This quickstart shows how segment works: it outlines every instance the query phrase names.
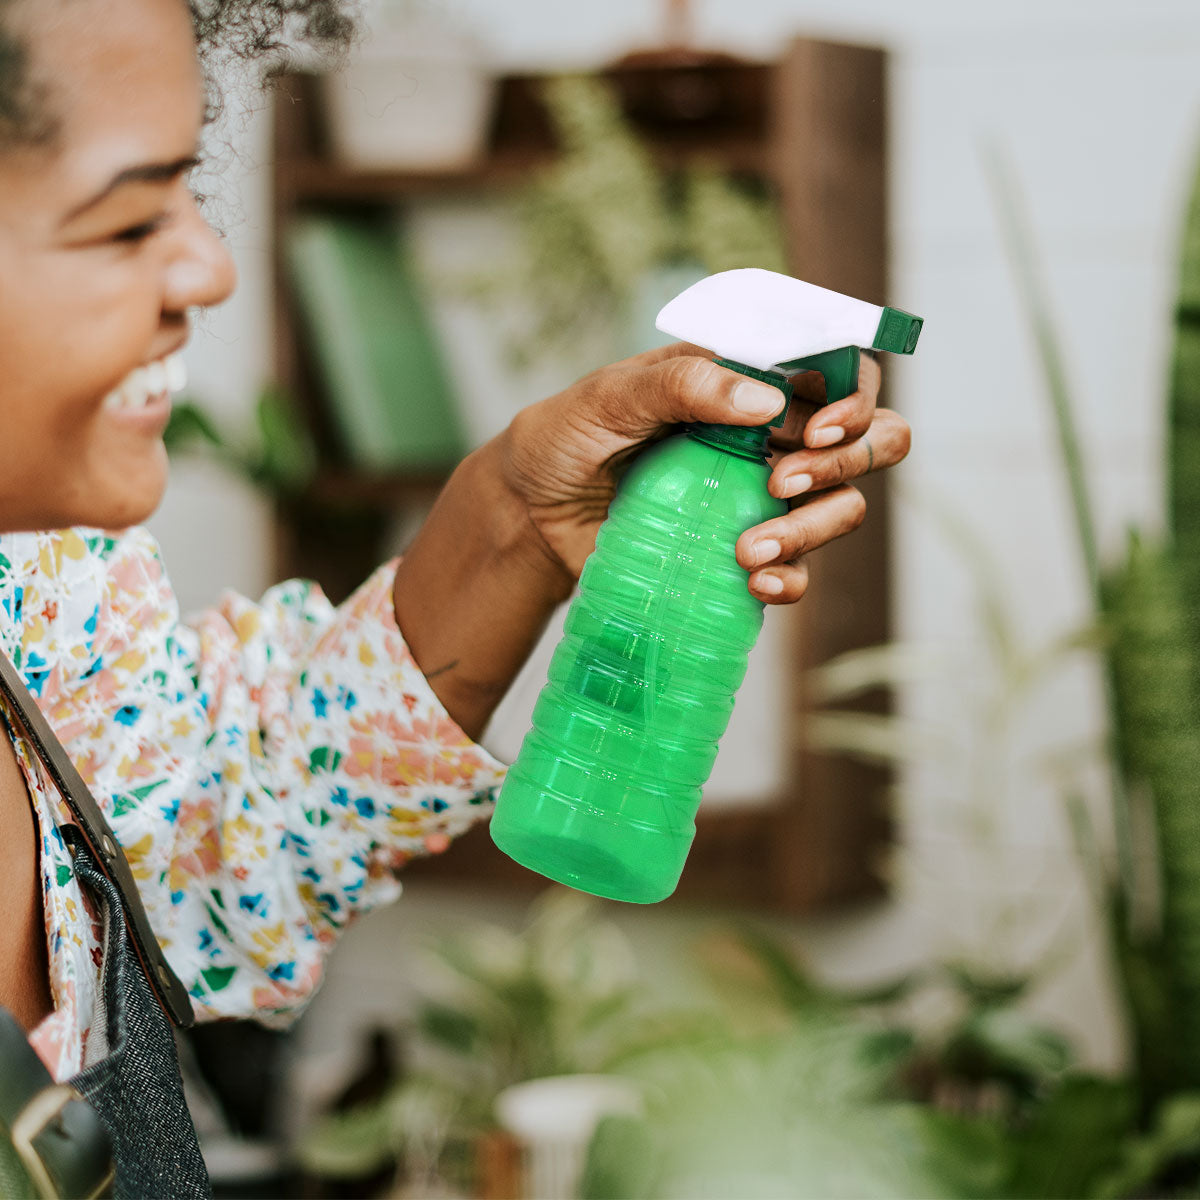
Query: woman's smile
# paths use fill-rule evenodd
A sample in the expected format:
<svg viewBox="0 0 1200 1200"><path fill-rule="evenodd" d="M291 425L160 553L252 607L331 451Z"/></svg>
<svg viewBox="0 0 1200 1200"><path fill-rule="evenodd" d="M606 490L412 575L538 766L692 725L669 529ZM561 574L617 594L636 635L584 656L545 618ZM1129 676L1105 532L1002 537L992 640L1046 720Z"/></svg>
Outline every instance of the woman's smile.
<svg viewBox="0 0 1200 1200"><path fill-rule="evenodd" d="M45 66L45 101L56 122L52 140L0 155L0 275L22 286L0 289L0 402L7 426L0 442L0 530L63 528L78 524L118 530L147 519L165 490L168 464L162 436L171 415L171 398L187 381L178 353L187 339L190 312L222 302L235 284L229 251L206 223L189 186L188 173L196 165L205 104L190 11L180 0L110 0L71 8L71 20L40 20L37 4L15 9L27 21L30 62Z"/></svg>
<svg viewBox="0 0 1200 1200"><path fill-rule="evenodd" d="M105 396L102 405L105 416L118 421L126 428L133 428L155 435L161 434L170 416L172 396L179 393L186 387L187 373L182 354L177 351L165 357L138 367L131 371L120 384Z"/></svg>

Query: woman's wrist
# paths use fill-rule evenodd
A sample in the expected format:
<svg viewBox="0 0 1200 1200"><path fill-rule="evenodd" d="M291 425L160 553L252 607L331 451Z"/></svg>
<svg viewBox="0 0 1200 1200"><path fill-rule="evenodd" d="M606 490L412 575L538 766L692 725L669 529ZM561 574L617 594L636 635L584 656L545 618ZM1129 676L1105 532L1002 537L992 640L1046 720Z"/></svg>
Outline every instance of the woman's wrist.
<svg viewBox="0 0 1200 1200"><path fill-rule="evenodd" d="M556 605L568 597L575 580L539 534L526 505L505 474L505 434L466 457L456 469L397 570L393 591L396 620L412 655L451 716L469 735L477 737L538 639Z"/></svg>

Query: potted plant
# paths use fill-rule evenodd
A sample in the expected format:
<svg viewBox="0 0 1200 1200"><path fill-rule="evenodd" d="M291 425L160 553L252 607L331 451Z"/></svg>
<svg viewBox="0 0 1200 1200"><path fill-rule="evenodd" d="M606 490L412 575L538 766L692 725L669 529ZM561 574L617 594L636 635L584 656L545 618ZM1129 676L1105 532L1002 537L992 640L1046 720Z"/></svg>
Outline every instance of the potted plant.
<svg viewBox="0 0 1200 1200"><path fill-rule="evenodd" d="M332 151L337 159L358 169L425 171L452 171L470 167L480 156L489 130L496 86L481 43L471 33L447 20L441 9L421 0L378 0L367 12L366 31L340 71L322 77L323 97Z"/></svg>

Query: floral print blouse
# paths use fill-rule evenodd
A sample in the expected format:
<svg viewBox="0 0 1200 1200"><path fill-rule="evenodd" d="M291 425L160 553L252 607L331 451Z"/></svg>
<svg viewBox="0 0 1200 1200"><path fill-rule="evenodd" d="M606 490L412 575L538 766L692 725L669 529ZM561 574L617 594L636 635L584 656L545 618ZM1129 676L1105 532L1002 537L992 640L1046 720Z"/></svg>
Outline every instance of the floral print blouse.
<svg viewBox="0 0 1200 1200"><path fill-rule="evenodd" d="M382 567L347 601L335 609L314 584L293 581L272 588L258 605L231 593L192 622L183 623L154 539L142 528L119 534L76 528L52 533L0 535L0 641L110 821L137 877L147 913L171 964L190 990L198 1020L246 1015L283 1020L314 994L330 946L355 914L395 898L400 889L393 872L434 833L456 834L489 813L504 769L450 719L410 655L395 623L391 596L394 564ZM68 816L53 783L7 721L37 814L53 1010L30 1038L57 1080L79 1071L96 1005L101 935L53 818Z"/></svg>

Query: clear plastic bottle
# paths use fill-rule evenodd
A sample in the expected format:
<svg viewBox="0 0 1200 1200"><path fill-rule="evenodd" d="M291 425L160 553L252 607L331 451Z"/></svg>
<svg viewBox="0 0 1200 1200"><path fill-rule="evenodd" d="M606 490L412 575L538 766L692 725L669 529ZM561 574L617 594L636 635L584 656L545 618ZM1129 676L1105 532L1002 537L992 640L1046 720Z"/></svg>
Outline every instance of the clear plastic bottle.
<svg viewBox="0 0 1200 1200"><path fill-rule="evenodd" d="M533 716L533 724L503 787L491 827L493 841L519 863L574 888L623 901L652 903L673 893L695 833L695 814L761 626L764 606L747 591L747 573L734 559L735 542L746 529L787 511L787 504L768 495L767 429L697 425L640 456L623 481L585 567Z"/></svg>

